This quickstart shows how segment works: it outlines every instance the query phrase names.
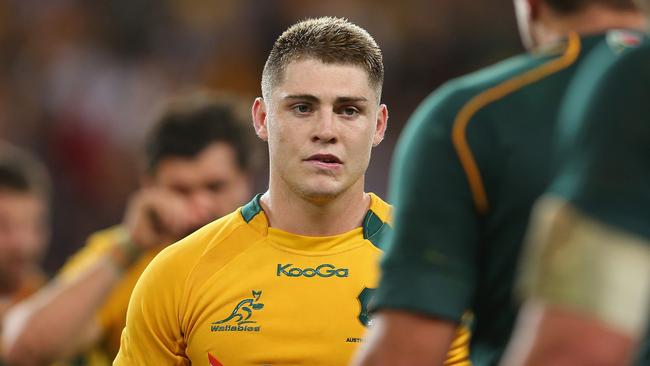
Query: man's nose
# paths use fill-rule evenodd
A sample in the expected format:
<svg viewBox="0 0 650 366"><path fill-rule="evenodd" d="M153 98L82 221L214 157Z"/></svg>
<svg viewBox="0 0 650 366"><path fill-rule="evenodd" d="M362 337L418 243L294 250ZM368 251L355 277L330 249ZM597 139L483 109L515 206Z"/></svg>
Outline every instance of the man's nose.
<svg viewBox="0 0 650 366"><path fill-rule="evenodd" d="M337 142L338 138L336 115L333 111L326 111L328 112L319 113L316 122L314 129L314 132L312 137L312 141L316 142L333 143Z"/></svg>

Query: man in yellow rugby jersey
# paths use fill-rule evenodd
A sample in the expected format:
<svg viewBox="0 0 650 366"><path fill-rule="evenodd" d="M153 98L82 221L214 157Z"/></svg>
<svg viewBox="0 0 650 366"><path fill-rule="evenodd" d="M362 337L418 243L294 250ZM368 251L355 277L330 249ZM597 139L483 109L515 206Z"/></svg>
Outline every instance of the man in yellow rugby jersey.
<svg viewBox="0 0 650 366"><path fill-rule="evenodd" d="M92 235L84 248L69 260L53 282L33 297L16 307L7 319L6 356L11 365L42 365L54 360L74 358L82 352L79 363L94 365L109 364L117 354L121 333L124 326L129 298L138 278L151 259L165 246L174 242L201 226L234 210L250 197L250 182L248 178L253 156L251 142L255 138L237 112L237 102L224 96L215 96L205 92L196 92L178 97L168 104L150 133L145 146L147 161L141 189L134 193L129 202L121 224Z"/></svg>
<svg viewBox="0 0 650 366"><path fill-rule="evenodd" d="M365 30L343 19L325 17L297 23L282 34L273 46L262 75L262 97L255 100L251 111L258 137L268 142L270 157L270 178L268 191L233 213L212 223L161 252L143 273L131 298L120 350L114 365L176 365L203 364L231 366L254 365L347 365L369 322L366 306L378 279L379 244L389 229L389 206L376 195L364 192L364 176L373 147L382 141L387 124L387 107L380 103L383 69L381 52L374 40Z"/></svg>

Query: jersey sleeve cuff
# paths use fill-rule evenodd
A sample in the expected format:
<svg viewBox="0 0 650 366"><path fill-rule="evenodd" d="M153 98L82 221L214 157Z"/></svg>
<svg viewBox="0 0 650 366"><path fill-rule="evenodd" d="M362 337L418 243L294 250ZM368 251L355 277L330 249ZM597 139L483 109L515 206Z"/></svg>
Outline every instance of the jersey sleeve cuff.
<svg viewBox="0 0 650 366"><path fill-rule="evenodd" d="M425 273L419 270L402 270L400 271L389 271L384 274L374 300L370 307L372 312L390 309L407 311L433 317L442 318L460 324L464 313L470 308L471 295L472 291L468 285L460 281L451 280L438 273L433 272Z"/></svg>

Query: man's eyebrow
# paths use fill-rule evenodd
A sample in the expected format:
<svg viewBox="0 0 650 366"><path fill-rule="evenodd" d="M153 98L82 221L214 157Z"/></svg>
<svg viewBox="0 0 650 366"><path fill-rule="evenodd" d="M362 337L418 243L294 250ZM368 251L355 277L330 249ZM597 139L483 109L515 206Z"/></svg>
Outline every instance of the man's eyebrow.
<svg viewBox="0 0 650 366"><path fill-rule="evenodd" d="M283 99L288 100L302 100L311 102L316 103L320 102L319 98L313 95L309 94L290 94L282 97ZM335 103L338 104L347 103L362 102L366 102L369 100L365 97L353 96L342 96L336 98Z"/></svg>
<svg viewBox="0 0 650 366"><path fill-rule="evenodd" d="M338 104L345 103L362 102L366 102L369 100L368 99L364 97L344 96L342 97L337 97L335 102Z"/></svg>
<svg viewBox="0 0 650 366"><path fill-rule="evenodd" d="M282 97L282 99L289 100L304 100L315 103L319 102L319 100L316 96L308 94L290 94Z"/></svg>

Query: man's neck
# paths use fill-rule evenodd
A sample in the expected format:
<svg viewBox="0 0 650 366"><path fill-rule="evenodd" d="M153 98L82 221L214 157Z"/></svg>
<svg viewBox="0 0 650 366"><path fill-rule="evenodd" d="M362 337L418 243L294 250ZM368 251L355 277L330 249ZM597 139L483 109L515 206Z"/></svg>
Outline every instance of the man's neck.
<svg viewBox="0 0 650 366"><path fill-rule="evenodd" d="M297 194L284 187L275 186L271 185L269 189L262 197L260 201L271 226L291 233L308 236L330 236L344 233L361 226L363 219L370 205L370 196L363 192L363 180L336 197L325 200L315 201Z"/></svg>
<svg viewBox="0 0 650 366"><path fill-rule="evenodd" d="M554 43L571 32L575 32L582 35L596 34L605 32L610 29L629 29L643 31L646 27L646 18L639 12L630 10L628 11L614 10L603 6L593 5L575 14L567 15L558 15L549 10L547 10L543 19L539 21L536 32L537 44L542 46Z"/></svg>

